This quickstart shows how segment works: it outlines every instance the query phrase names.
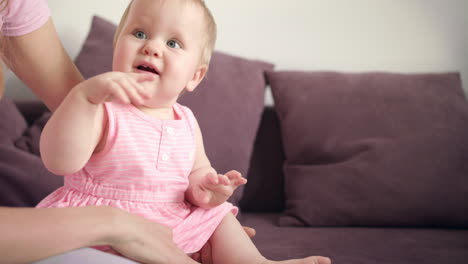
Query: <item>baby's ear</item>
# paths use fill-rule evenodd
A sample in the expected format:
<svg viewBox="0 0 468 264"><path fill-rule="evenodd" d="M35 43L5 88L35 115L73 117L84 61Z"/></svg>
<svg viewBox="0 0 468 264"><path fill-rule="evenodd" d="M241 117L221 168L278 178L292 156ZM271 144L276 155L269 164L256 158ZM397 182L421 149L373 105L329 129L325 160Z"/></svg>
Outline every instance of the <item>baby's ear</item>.
<svg viewBox="0 0 468 264"><path fill-rule="evenodd" d="M191 92L195 90L195 89L205 76L208 69L208 65L206 64L201 64L195 72L191 80L187 83L186 88L187 91Z"/></svg>

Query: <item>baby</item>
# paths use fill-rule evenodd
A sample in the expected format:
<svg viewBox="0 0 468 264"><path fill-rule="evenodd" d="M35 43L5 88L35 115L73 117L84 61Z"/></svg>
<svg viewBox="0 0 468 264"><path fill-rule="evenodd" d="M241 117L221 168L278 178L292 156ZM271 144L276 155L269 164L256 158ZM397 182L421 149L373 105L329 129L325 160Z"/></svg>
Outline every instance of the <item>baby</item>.
<svg viewBox="0 0 468 264"><path fill-rule="evenodd" d="M177 103L178 97L185 91L192 92L203 79L207 71L216 36L216 28L213 17L202 0L135 0L130 3L121 20L115 36L112 72L101 74L83 82L73 89L55 112L43 130L40 145L42 158L47 168L56 174L65 175L65 184L42 201L37 207L63 207L97 205L114 206L146 217L172 228L175 244L188 254L196 252L207 242L211 242L213 263L275 263L263 257L243 230L235 215L238 209L226 201L237 187L247 182L236 170L219 175L212 167L204 151L202 135L196 119L190 109ZM327 258L309 257L304 259L283 261L279 263L330 263Z"/></svg>

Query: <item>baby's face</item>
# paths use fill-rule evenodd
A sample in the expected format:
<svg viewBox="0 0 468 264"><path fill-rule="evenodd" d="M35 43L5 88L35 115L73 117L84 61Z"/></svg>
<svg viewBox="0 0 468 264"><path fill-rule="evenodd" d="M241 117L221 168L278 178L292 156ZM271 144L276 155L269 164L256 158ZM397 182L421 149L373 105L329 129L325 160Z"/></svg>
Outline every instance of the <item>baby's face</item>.
<svg viewBox="0 0 468 264"><path fill-rule="evenodd" d="M207 67L201 63L201 58L205 36L204 25L204 18L201 8L189 1L179 0L135 0L129 11L128 16L116 43L114 51L113 70L115 71L144 73L149 72L156 75L155 81L144 83L145 87L154 91L153 98L147 101L144 105L148 107L170 107L175 103L179 95L184 89L191 91L196 87L203 77Z"/></svg>

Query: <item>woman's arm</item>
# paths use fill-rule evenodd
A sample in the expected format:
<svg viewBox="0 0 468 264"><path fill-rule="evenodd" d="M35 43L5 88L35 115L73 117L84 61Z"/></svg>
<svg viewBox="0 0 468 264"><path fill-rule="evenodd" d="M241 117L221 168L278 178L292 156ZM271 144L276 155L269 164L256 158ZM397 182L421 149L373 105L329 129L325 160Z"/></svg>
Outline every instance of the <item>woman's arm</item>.
<svg viewBox="0 0 468 264"><path fill-rule="evenodd" d="M9 263L28 263L32 261L54 255L85 246L97 245L105 242L106 238L110 232L107 225L103 220L112 218L111 214L112 212L101 209L89 207L85 208L42 209L22 208L5 208L0 208L0 232L3 236L0 240L0 254L2 257L2 262Z"/></svg>
<svg viewBox="0 0 468 264"><path fill-rule="evenodd" d="M13 70L18 77L47 105L50 110L55 111L70 90L77 84L84 79L66 52L58 36L51 18L47 22L37 30L22 36L4 37L4 53L8 67Z"/></svg>
<svg viewBox="0 0 468 264"><path fill-rule="evenodd" d="M78 248L99 245L109 245L125 256L142 263L153 263L157 264L170 263L196 263L188 257L173 244L171 232L168 228L139 216L128 213L121 210L109 207L44 208L14 208L0 207L0 233L2 237L0 241L0 254L2 263L27 263L69 251Z"/></svg>

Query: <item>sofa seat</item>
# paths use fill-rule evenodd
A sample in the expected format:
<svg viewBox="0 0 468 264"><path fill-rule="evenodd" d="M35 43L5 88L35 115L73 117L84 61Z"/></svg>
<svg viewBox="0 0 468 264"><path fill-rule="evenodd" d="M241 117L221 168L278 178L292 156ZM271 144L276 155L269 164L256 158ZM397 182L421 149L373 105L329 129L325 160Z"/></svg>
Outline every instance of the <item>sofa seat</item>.
<svg viewBox="0 0 468 264"><path fill-rule="evenodd" d="M264 256L274 260L303 257L311 255L322 255L331 257L333 264L358 264L367 263L392 264L396 263L403 264L411 264L422 263L426 264L437 263L468 263L468 229L407 228L368 227L281 227L277 225L280 214L274 213L242 213L241 219L243 224L255 228L257 233L253 240Z"/></svg>

